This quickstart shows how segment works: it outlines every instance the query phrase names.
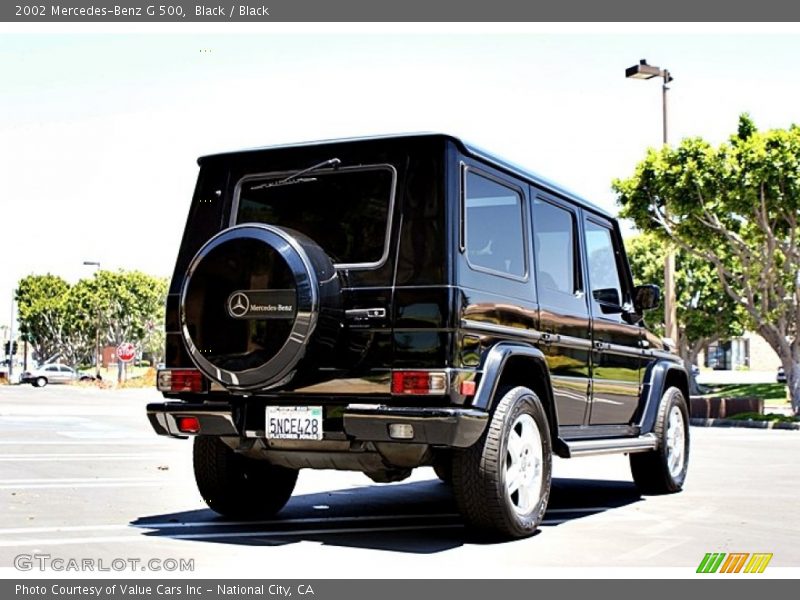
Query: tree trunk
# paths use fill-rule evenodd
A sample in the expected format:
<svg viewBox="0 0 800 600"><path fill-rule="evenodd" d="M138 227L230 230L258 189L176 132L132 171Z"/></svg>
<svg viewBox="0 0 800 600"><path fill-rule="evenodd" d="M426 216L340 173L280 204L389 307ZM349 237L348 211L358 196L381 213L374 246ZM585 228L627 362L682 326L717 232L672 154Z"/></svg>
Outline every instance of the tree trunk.
<svg viewBox="0 0 800 600"><path fill-rule="evenodd" d="M792 410L795 415L800 415L800 339L790 340L785 328L778 329L775 325L762 323L756 331L764 338L777 354L782 363L787 380L787 384Z"/></svg>
<svg viewBox="0 0 800 600"><path fill-rule="evenodd" d="M796 416L800 416L800 362L791 361L791 362L784 361L784 369L787 379L787 385L793 413Z"/></svg>
<svg viewBox="0 0 800 600"><path fill-rule="evenodd" d="M685 336L681 335L679 345L679 354L684 364L688 377L690 395L699 395L701 392L692 368L696 361L700 350L708 343L713 340L709 338L703 338L694 342L690 346Z"/></svg>

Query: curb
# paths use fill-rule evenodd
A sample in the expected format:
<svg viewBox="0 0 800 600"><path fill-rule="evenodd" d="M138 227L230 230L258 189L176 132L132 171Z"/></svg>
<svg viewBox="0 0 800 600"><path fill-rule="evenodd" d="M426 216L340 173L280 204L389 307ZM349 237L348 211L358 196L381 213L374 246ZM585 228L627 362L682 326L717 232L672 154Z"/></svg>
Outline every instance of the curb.
<svg viewBox="0 0 800 600"><path fill-rule="evenodd" d="M765 421L722 419L711 419L693 418L689 420L692 426L705 427L725 427L742 428L765 429L800 430L800 422L792 423Z"/></svg>

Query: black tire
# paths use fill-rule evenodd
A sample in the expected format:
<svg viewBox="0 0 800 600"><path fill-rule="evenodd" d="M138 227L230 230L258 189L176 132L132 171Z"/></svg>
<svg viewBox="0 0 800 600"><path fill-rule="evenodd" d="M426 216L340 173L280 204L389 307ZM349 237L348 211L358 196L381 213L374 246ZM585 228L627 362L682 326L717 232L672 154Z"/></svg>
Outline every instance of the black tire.
<svg viewBox="0 0 800 600"><path fill-rule="evenodd" d="M33 383L34 387L44 387L47 385L48 381L45 377L40 376L35 379Z"/></svg>
<svg viewBox="0 0 800 600"><path fill-rule="evenodd" d="M193 460L195 477L198 489L209 508L226 517L241 519L254 519L271 517L283 508L288 501L295 486L299 471L272 465L268 462L253 459L237 454L219 438L210 436L199 436L194 439Z"/></svg>
<svg viewBox="0 0 800 600"><path fill-rule="evenodd" d="M634 481L642 493L652 495L667 494L681 491L687 474L690 445L689 440L689 419L686 401L681 390L675 387L669 387L662 397L654 430L659 444L655 451L630 454L630 465ZM670 425L670 418L680 420L683 433L681 440L676 439L675 421ZM680 449L680 455L675 454ZM676 442L680 448L676 447Z"/></svg>
<svg viewBox="0 0 800 600"><path fill-rule="evenodd" d="M524 387L515 387L503 392L484 434L472 447L454 452L452 461L453 489L458 506L468 526L491 537L507 538L520 538L533 535L541 522L546 509L550 491L552 464L552 446L547 416L540 400L532 390ZM531 478L530 484L523 487L532 494L508 493L506 478L508 468L517 461L521 461L523 479ZM521 445L513 460L509 450L509 441L513 430L518 441L524 431L526 436L531 438Z"/></svg>
<svg viewBox="0 0 800 600"><path fill-rule="evenodd" d="M438 478L443 482L447 484L452 484L453 476L453 471L452 454L449 452L443 452L434 458L433 469Z"/></svg>

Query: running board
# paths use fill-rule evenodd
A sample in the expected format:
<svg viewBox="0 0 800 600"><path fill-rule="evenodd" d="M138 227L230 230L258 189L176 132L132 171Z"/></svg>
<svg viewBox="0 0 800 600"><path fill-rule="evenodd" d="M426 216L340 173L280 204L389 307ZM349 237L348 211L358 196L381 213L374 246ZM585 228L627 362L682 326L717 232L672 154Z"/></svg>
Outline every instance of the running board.
<svg viewBox="0 0 800 600"><path fill-rule="evenodd" d="M619 453L634 453L651 451L657 449L657 438L653 433L649 433L636 438L622 438L585 440L563 441L564 446L566 446L569 458L583 456Z"/></svg>

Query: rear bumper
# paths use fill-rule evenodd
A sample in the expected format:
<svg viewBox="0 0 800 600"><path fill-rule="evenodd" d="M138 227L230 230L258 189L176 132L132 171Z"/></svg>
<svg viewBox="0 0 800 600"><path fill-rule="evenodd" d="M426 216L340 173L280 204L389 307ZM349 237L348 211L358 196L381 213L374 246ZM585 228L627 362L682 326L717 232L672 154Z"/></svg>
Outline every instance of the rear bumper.
<svg viewBox="0 0 800 600"><path fill-rule="evenodd" d="M470 447L480 438L488 421L488 413L477 409L444 407L438 408L394 407L379 405L351 404L344 408L342 422L344 434L353 441L396 442L462 448ZM149 421L157 434L174 437L188 437L179 431L176 420L180 417L195 417L200 422L200 435L225 436L252 436L251 432L237 422L237 416L233 407L227 403L203 403L166 402L149 404L147 410ZM389 436L389 426L394 424L412 425L414 433L413 438L399 440Z"/></svg>

